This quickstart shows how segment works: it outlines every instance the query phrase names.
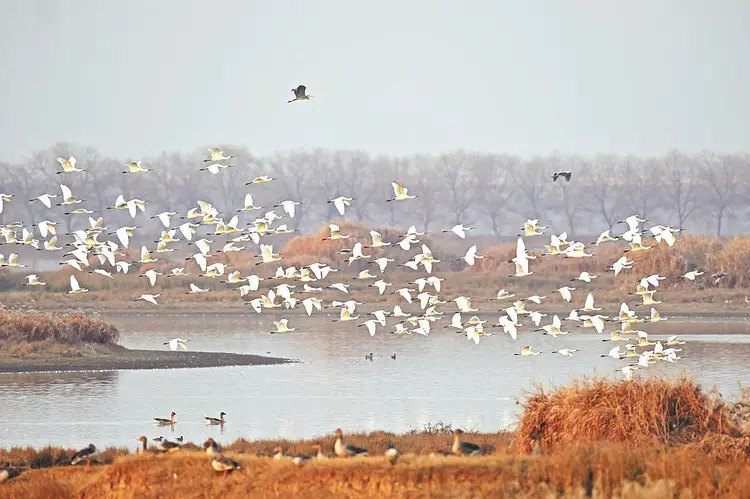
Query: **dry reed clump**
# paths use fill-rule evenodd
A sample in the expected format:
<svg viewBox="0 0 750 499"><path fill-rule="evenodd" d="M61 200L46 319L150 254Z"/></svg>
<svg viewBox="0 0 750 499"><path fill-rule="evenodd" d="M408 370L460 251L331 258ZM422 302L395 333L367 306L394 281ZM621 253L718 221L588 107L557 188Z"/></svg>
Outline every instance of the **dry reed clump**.
<svg viewBox="0 0 750 499"><path fill-rule="evenodd" d="M537 437L544 452L553 452L569 446L598 441L621 442L636 446L657 444L672 445L696 442L710 435L738 436L737 428L729 421L721 397L704 394L698 385L686 378L675 380L652 379L610 382L602 379L585 379L546 394L541 388L526 398L515 439L515 451L520 454L530 453Z"/></svg>
<svg viewBox="0 0 750 499"><path fill-rule="evenodd" d="M76 313L68 315L54 316L38 312L26 312L4 309L0 311L0 339L10 343L18 343L51 342L69 344L87 343L114 344L119 340L119 332L115 327L101 319Z"/></svg>
<svg viewBox="0 0 750 499"><path fill-rule="evenodd" d="M361 242L365 247L372 244L370 231L375 230L381 234L383 242L389 242L395 246L404 236L406 229L387 227L378 227L372 228L360 223L346 220L329 222L339 226L342 235L350 235L350 238L337 240L323 240L330 235L328 224L315 233L294 237L283 246L279 252L285 259L298 258L304 265L325 259L329 262L340 262L343 256L339 254L340 249L353 247L356 242ZM367 254L373 253L373 259L382 256L382 249L373 249L363 252ZM431 241L427 236L420 236L419 241L429 245Z"/></svg>
<svg viewBox="0 0 750 499"><path fill-rule="evenodd" d="M664 243L657 245L652 240L645 243L655 246L650 250L633 254L631 258L636 260L637 276L641 277L657 273L664 276L677 277L691 270L703 269L705 274L698 282L700 287L713 286L732 288L750 288L750 237L736 237L727 241L712 237L692 235L679 236L674 246L670 248ZM711 273L728 273L729 277L716 283L710 277ZM636 281L635 275L631 275L631 279L624 281L623 286L631 287Z"/></svg>

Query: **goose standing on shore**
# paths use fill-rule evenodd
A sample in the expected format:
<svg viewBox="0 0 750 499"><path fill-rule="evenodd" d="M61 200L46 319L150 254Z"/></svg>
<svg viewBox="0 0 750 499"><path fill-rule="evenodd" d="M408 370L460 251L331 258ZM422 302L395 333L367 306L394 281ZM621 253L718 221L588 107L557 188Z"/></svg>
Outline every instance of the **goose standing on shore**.
<svg viewBox="0 0 750 499"><path fill-rule="evenodd" d="M203 447L206 451L209 456L221 455L222 454L220 446L216 442L213 438L209 438L203 443Z"/></svg>
<svg viewBox="0 0 750 499"><path fill-rule="evenodd" d="M86 468L90 467L90 462L92 458L98 452L94 444L89 444L88 446L80 450L73 456L71 460L71 464L74 465L84 461L86 462Z"/></svg>
<svg viewBox="0 0 750 499"><path fill-rule="evenodd" d="M146 453L147 451L147 438L146 436L142 436L138 438L138 441L142 444L137 448L136 453Z"/></svg>
<svg viewBox="0 0 750 499"><path fill-rule="evenodd" d="M330 457L326 454L322 452L322 447L320 444L317 444L313 445L313 448L317 450L317 454L314 457L319 460L325 460L329 458Z"/></svg>
<svg viewBox="0 0 750 499"><path fill-rule="evenodd" d="M351 444L346 444L343 439L343 434L341 429L336 429L334 433L336 438L334 446L334 452L339 457L346 457L367 456L368 452L366 449L355 446Z"/></svg>
<svg viewBox="0 0 750 499"><path fill-rule="evenodd" d="M165 439L158 444L156 448L157 452L166 453L170 453L179 451L181 449L181 445L175 442L170 441Z"/></svg>
<svg viewBox="0 0 750 499"><path fill-rule="evenodd" d="M228 473L241 468L240 464L236 461L227 457L222 454L217 454L212 460L212 468L216 471L223 472L223 476L226 477Z"/></svg>
<svg viewBox="0 0 750 499"><path fill-rule="evenodd" d="M456 429L454 432L454 437L453 444L451 448L452 453L459 456L464 455L477 455L481 453L481 448L476 444L470 442L462 441L461 436L464 432L460 429Z"/></svg>

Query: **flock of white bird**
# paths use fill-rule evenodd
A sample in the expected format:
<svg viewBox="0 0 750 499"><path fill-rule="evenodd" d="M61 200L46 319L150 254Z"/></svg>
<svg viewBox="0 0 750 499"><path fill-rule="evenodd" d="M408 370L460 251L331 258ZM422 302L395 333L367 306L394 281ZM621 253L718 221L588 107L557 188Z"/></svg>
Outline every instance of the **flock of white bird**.
<svg viewBox="0 0 750 499"><path fill-rule="evenodd" d="M255 297L264 278L235 271L225 274L228 265L220 262L210 263L215 242L205 237L196 239L196 230L206 225L215 228L208 235L228 237L220 246L220 253L244 251L249 243L259 246L258 265L272 265L283 259L265 239L274 234L288 234L294 231L277 221L294 218L300 202L284 200L273 206L284 211L284 216L270 210L241 229L238 214L260 210L249 192L237 212L227 220L210 202L200 201L175 223L177 212L167 211L153 215L164 227L154 249L142 245L138 261L128 261L125 256L137 226L123 226L113 230L107 228L102 217L89 219L90 228L72 231L73 242L58 246L58 224L50 219L35 223L42 241L36 239L33 229L14 222L0 228L0 235L6 244L19 244L49 251L61 251L72 245L61 264L80 272L90 265L90 257L95 256L100 264L90 272L104 279L115 279L117 274L127 274L134 264L152 264L162 254L174 251L170 244L179 241L178 232L197 251L186 260L194 260L201 272L200 277L225 278L221 282L233 285L255 312L277 308L293 309L300 302L308 316L322 311L324 301L314 295L327 287L347 298L331 301L327 308L340 308L336 322L360 321L356 308L363 303L350 298L350 283L329 281L339 270L321 262L300 267L278 267L272 279L283 281ZM389 332L399 335L429 335L444 315L437 306L447 303L439 297L443 278L433 275L433 266L440 263L428 246L418 239L425 234L412 225L400 240L388 242L377 231L370 231L370 240L356 242L340 252L348 256L348 265L361 259L374 265L360 272L354 279L369 282L375 293L382 295L393 285L386 277L389 264L396 261L396 255L373 258L366 250L391 248L410 253L413 245L420 250L398 266L425 273L404 286L389 292L401 297L404 305L419 302L420 311L414 314L404 311L400 303L392 311L373 310L357 324L373 335L387 326L389 317L396 320ZM582 308L574 308L565 319L554 314L549 324L541 325L544 313L526 308L528 304L540 305L547 297L536 295L517 300L503 310L496 327L516 341L522 328L521 318L527 315L534 328L527 327L524 336L535 330L554 337L567 335L563 322L603 333L608 322L621 324L605 341L625 343L623 351L616 345L604 356L637 361L619 369L628 380L639 367L646 367L659 361L674 362L680 359L680 341L671 336L665 343L649 341L647 332L634 328L637 323L665 321L656 308L651 308L649 317L640 317L623 302L617 316L601 315L592 293L587 293ZM635 265L626 255L652 248L643 241L643 235L652 236L656 244L673 245L679 229L658 225L643 231L640 225L647 221L633 215L621 221L629 228L616 238L606 231L592 244L597 246L622 240L628 245L625 254L606 269L617 275ZM475 343L492 334L477 314L465 320L463 315L479 313L468 296L459 296L452 299L457 308L446 328L454 328ZM524 238L543 236L545 228L536 220L526 220L518 237L515 256L510 261L516 270L510 277L523 278L533 274L531 262L537 258L526 250ZM88 215L94 212L83 207L73 208L82 203L65 184L60 184L60 194L41 194L28 202L38 201L50 210L53 204L66 207L66 216ZM582 242L567 241L567 233L551 234L544 256L563 258L586 258L592 256ZM662 303L654 298L663 277L657 274L643 277L633 294L649 307ZM137 198L126 200L120 194L108 209L126 211L133 220L145 216L146 201ZM216 175L233 166L227 162L236 156L227 155L219 148L211 148L203 171ZM580 291L597 276L584 272L570 281L581 283L577 287L565 286L555 290L568 303L573 302L573 291ZM404 185L394 181L392 185L394 196L388 202L408 203L415 198ZM58 158L62 175L76 175L87 170L76 167L76 158ZM341 196L328 200L342 217L356 199L352 197ZM484 258L473 244L460 259L470 266ZM137 160L125 165L124 174L147 174L151 170ZM329 223L330 234L324 239L332 241L350 239L335 223ZM0 266L22 269L18 254L12 253L7 259L0 253ZM296 331L285 317L274 322L273 334ZM139 274L152 288L163 274L151 268ZM471 228L458 224L444 232L463 239ZM134 299L157 305L160 294L144 293ZM87 293L71 273L69 294ZM247 182L247 186L255 186L276 180L263 174ZM170 269L166 277L190 277L184 266ZM185 293L196 294L211 291L190 281ZM172 350L187 349L184 339L177 338L166 343ZM525 344L516 355L535 356L542 353ZM36 274L26 276L26 286L45 286ZM509 300L516 295L503 289L496 293L495 301ZM693 269L680 277L692 281L704 273ZM573 356L577 349L561 348L548 353ZM0 194L0 210L14 198L11 194ZM569 181L571 172L558 172L552 178L563 176ZM116 236L105 241L101 235Z"/></svg>

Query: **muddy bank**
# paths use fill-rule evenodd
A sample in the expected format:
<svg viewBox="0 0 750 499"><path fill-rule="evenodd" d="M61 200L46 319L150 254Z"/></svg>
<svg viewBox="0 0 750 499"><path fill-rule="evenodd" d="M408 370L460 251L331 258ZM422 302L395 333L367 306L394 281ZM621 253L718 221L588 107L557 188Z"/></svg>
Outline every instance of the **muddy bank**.
<svg viewBox="0 0 750 499"><path fill-rule="evenodd" d="M163 369L176 368L197 368L231 366L275 365L295 362L294 360L256 355L215 352L132 350L120 346L85 344L76 346L71 354L64 355L44 353L26 357L17 357L0 353L0 373L67 371L96 370Z"/></svg>

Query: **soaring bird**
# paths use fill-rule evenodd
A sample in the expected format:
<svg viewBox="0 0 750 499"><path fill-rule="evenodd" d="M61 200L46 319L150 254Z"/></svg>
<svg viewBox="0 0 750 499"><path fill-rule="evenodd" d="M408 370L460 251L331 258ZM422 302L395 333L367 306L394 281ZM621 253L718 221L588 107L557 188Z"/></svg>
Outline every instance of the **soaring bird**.
<svg viewBox="0 0 750 499"><path fill-rule="evenodd" d="M295 89L291 89L295 96L295 98L286 102L289 103L300 100L308 100L314 96L306 94L306 85L300 85Z"/></svg>
<svg viewBox="0 0 750 499"><path fill-rule="evenodd" d="M553 173L552 179L556 182L559 177L564 177L567 182L571 181L572 173L571 171L560 171L558 172Z"/></svg>

